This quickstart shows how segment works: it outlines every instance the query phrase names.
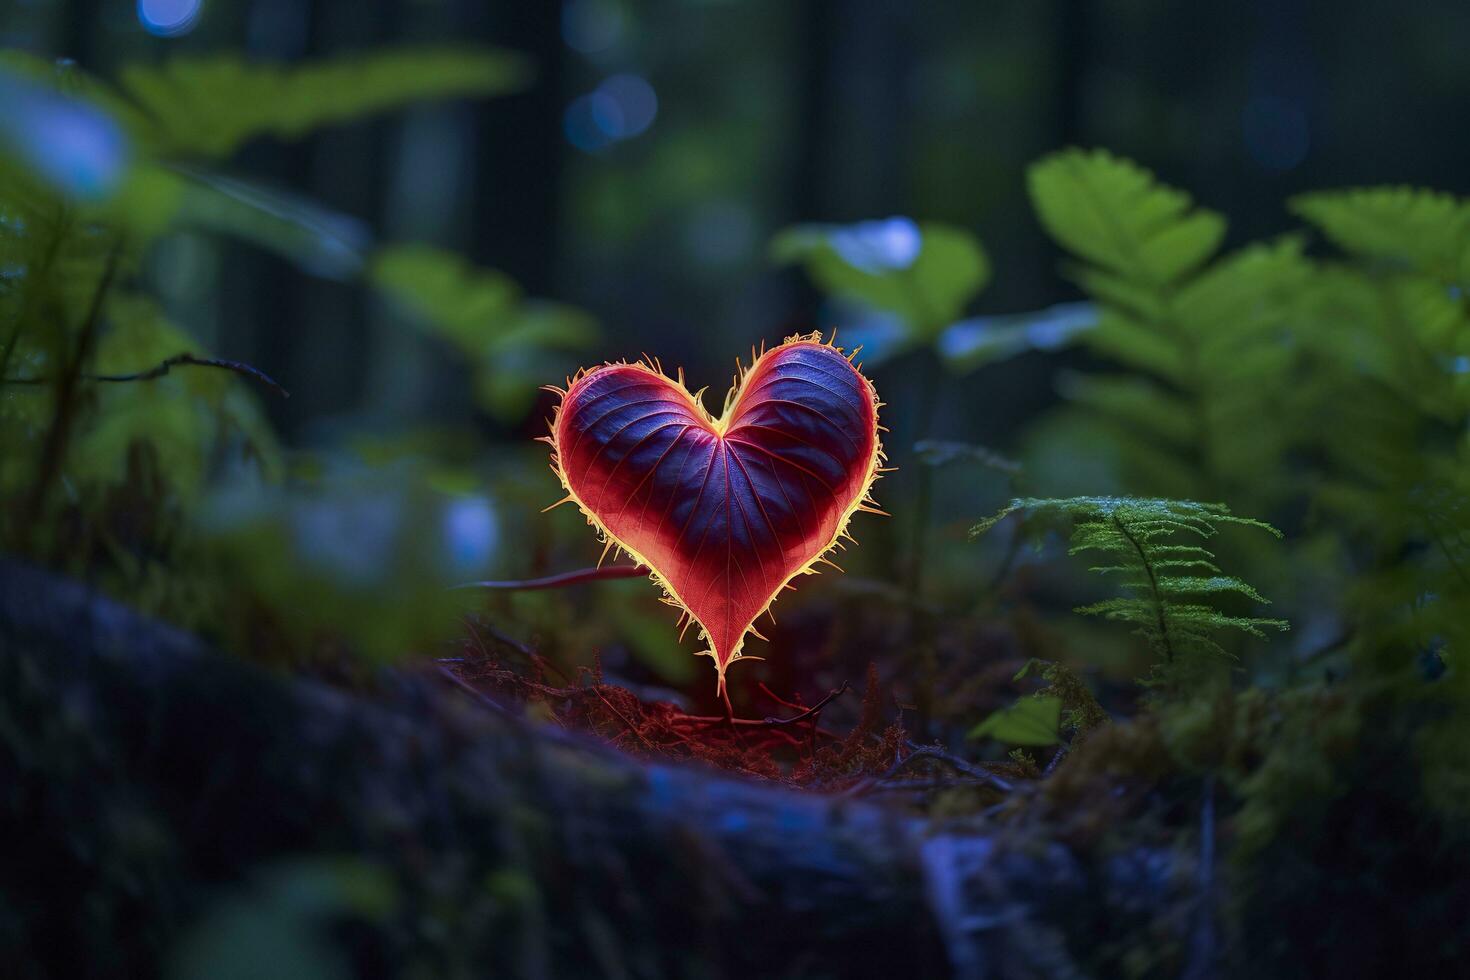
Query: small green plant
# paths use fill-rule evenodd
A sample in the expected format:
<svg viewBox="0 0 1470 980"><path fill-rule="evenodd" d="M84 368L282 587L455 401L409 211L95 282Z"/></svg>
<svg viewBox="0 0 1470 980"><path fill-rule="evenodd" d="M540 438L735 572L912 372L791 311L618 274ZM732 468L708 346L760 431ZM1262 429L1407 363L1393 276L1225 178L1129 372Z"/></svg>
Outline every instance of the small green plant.
<svg viewBox="0 0 1470 980"><path fill-rule="evenodd" d="M979 536L1009 515L1020 512L1042 522L1071 521L1069 555L1099 551L1107 562L1090 570L1117 579L1121 595L1078 608L1077 612L1129 623L1161 660L1166 675L1172 668L1229 656L1217 636L1223 630L1235 630L1263 638L1267 629L1287 630L1285 620L1227 614L1213 603L1219 597L1232 594L1260 604L1269 601L1242 579L1224 574L1214 561L1215 554L1197 542L1212 539L1224 525L1258 528L1278 537L1281 533L1263 522L1234 515L1223 505L1185 501L1121 497L1078 497L1066 499L1016 499L995 515L971 528L971 537Z"/></svg>

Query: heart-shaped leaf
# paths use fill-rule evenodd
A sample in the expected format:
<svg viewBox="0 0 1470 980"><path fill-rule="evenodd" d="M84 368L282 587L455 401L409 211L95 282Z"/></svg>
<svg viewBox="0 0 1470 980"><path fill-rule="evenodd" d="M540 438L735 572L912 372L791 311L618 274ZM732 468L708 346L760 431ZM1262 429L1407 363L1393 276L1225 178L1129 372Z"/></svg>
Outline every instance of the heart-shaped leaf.
<svg viewBox="0 0 1470 980"><path fill-rule="evenodd" d="M714 419L682 382L666 377L655 363L610 363L581 374L569 383L552 424L553 465L566 491L611 548L622 550L650 569L669 600L700 626L723 691L725 669L737 658L754 621L796 576L810 571L844 537L850 516L860 510L876 511L867 495L883 460L877 415L879 402L870 382L841 350L813 335L794 337L755 358L728 395L722 416Z"/></svg>

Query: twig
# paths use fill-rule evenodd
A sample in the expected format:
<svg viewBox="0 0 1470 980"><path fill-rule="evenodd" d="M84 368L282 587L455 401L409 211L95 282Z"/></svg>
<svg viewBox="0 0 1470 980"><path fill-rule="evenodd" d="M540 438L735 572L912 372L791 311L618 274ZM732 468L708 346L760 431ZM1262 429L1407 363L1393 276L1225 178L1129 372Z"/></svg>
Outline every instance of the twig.
<svg viewBox="0 0 1470 980"><path fill-rule="evenodd" d="M167 375L173 367L190 366L218 368L242 375L264 384L284 398L291 397L287 390L264 372L244 362L229 360L198 357L187 351L170 357L150 369L134 373L105 375L89 374L78 375L81 379L94 382L115 383L153 380ZM40 377L3 378L3 384L32 385L52 383L55 379Z"/></svg>
<svg viewBox="0 0 1470 980"><path fill-rule="evenodd" d="M1049 761L1042 773L1042 778L1049 777L1058 767L1061 762L1067 755L1071 747L1069 743L1064 743Z"/></svg>
<svg viewBox="0 0 1470 980"><path fill-rule="evenodd" d="M795 710L805 710L805 706L798 703L793 703L782 698L777 695L763 682L758 681L757 686L760 691L770 699L780 705Z"/></svg>
<svg viewBox="0 0 1470 980"><path fill-rule="evenodd" d="M973 765L935 745L919 746L909 741L908 745L912 750L909 754L899 759L883 775L862 780L844 791L843 796L857 796L887 786L890 780L915 761L929 759L944 763L963 775L978 782L985 783L1003 792L1010 792L1015 788L1010 782L980 767ZM947 785L955 785L951 780Z"/></svg>
<svg viewBox="0 0 1470 980"><path fill-rule="evenodd" d="M849 690L849 683L844 680L840 687L831 691L813 706L792 717L783 719L771 717L764 718L763 724L771 726L789 725L802 721L817 714L829 703L834 699Z"/></svg>
<svg viewBox="0 0 1470 980"><path fill-rule="evenodd" d="M672 719L671 724L676 727L689 727L701 730L730 724L726 716L692 715L682 714ZM769 724L765 719L750 719L734 718L734 725L750 729L758 729L771 734L784 734L780 726ZM815 734L836 741L841 741L841 737L835 733L818 725L813 726ZM799 744L799 740L793 740L791 744Z"/></svg>
<svg viewBox="0 0 1470 980"><path fill-rule="evenodd" d="M499 713L506 714L506 710L491 698L459 676L448 664L457 660L462 662L462 658L446 658L438 662L438 670L460 688L468 692ZM607 699L600 689L602 685L600 683L589 686L592 691L609 711L615 717L650 750L655 750L655 747L649 740L630 720ZM562 674L563 680L570 682L566 675ZM500 638L492 628L492 635ZM555 669L555 665L544 660Z"/></svg>
<svg viewBox="0 0 1470 980"><path fill-rule="evenodd" d="M845 680L840 687L830 692L815 705L790 718L767 717L763 719L728 718L724 716L707 716L685 715L681 720L685 722L706 725L724 724L732 722L737 726L762 727L766 728L783 726L801 722L818 713L832 700L850 689L849 685ZM832 737L837 737L828 732L821 732Z"/></svg>
<svg viewBox="0 0 1470 980"><path fill-rule="evenodd" d="M607 709L622 722L629 732L637 736L650 751L656 751L655 747L647 737L603 695L600 689L602 685L600 681L591 688Z"/></svg>
<svg viewBox="0 0 1470 980"><path fill-rule="evenodd" d="M508 714L505 708L487 694L467 682L459 676L446 664L442 662L436 667L442 675L455 685L496 713L503 716Z"/></svg>
<svg viewBox="0 0 1470 980"><path fill-rule="evenodd" d="M896 766L895 773L916 759L929 758L945 763L961 773L975 778L991 782L996 788L1006 792L1012 791L1014 787L1009 781L997 776L984 768L974 765L948 752L938 745L917 746L910 742L909 746L913 751Z"/></svg>
<svg viewBox="0 0 1470 980"><path fill-rule="evenodd" d="M455 590L479 588L494 590L534 590L558 588L594 581L631 578L649 575L649 569L642 565L610 565L598 568L588 568L535 579L468 582L451 587Z"/></svg>

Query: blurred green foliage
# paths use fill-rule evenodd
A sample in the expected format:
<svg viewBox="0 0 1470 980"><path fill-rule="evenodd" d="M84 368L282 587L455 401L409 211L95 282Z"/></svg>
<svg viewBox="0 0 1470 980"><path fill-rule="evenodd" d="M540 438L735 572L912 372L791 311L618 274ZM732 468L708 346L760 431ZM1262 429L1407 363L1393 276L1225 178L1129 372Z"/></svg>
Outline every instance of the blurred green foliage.
<svg viewBox="0 0 1470 980"><path fill-rule="evenodd" d="M175 952L168 976L181 980L242 980L268 975L288 980L330 980L352 976L352 965L333 940L331 926L344 921L382 922L394 910L396 883L387 870L353 857L335 858L317 857L260 869L253 881L216 901Z"/></svg>
<svg viewBox="0 0 1470 980"><path fill-rule="evenodd" d="M792 227L775 236L770 248L771 258L779 264L799 264L818 286L835 297L893 319L884 343L867 354L869 364L900 355L912 349L931 346L989 282L991 273L990 261L980 241L965 230L933 222L916 223L904 217L839 226L817 225Z"/></svg>
<svg viewBox="0 0 1470 980"><path fill-rule="evenodd" d="M587 350L599 336L595 322L587 313L560 303L525 300L515 282L494 270L476 268L452 253L425 246L399 246L381 249L374 257L370 275L375 286L407 308L420 326L450 343L471 365L479 406L503 421L514 422L525 416L539 387L557 379L557 370L565 371L567 362L558 353Z"/></svg>
<svg viewBox="0 0 1470 980"><path fill-rule="evenodd" d="M1221 723L1220 682L1259 684L1255 710L1326 711L1315 689L1324 677L1346 684L1332 705L1333 727L1267 749L1267 763L1233 784L1248 810L1280 825L1305 819L1307 798L1334 791L1345 756L1324 739L1380 729L1395 746L1412 745L1422 793L1444 817L1470 813L1463 758L1451 748L1470 736L1470 574L1470 316L1465 263L1470 244L1470 204L1436 192L1399 188L1314 193L1289 202L1339 253L1324 248L1310 230L1220 254L1226 221L1131 162L1102 151L1066 150L1033 165L1028 186L1041 224L1071 258L1063 269L1088 297L1087 305L1041 315L1064 326L1051 334L1052 350L1080 342L1092 360L1059 376L1060 403L1022 436L1021 466L1009 479L1037 497L1017 500L977 531L1018 510L1040 515L1027 532L1046 546L1070 523L1071 552L1101 550L1119 593L1083 604L1077 611L1132 623L1164 666L1153 678L1169 695L1157 709L1176 751L1256 737L1229 728L1256 724L1243 714ZM980 363L1048 349L1027 340L1037 318L981 318L949 328L979 339ZM1059 728L1049 706L1025 699L983 720L973 733L1021 745L1041 711L1049 735ZM837 248L802 232L812 280L842 297L855 294ZM1286 622L1258 615L1264 596L1246 581L1258 583L1299 626L1296 641L1248 651L1221 631L1255 635ZM1232 515L1227 506L1283 524L1286 542L1240 536L1204 549L1222 522L1271 527ZM912 448L923 461L972 458L993 466L987 451L946 451L925 440ZM1006 541L1001 573L1015 565L1017 530ZM871 290L862 301L892 309L896 301ZM1310 731L1306 716L1282 723L1289 730ZM1279 703L1270 691L1279 686L1295 693ZM1272 775L1311 772L1310 781ZM1075 664L1090 661L1082 641ZM956 275L953 296L970 280Z"/></svg>
<svg viewBox="0 0 1470 980"><path fill-rule="evenodd" d="M1050 696L1023 697L1013 704L990 715L969 731L971 739L992 738L1009 745L1037 747L1055 745L1060 741L1058 732L1061 716L1061 699Z"/></svg>
<svg viewBox="0 0 1470 980"><path fill-rule="evenodd" d="M319 206L210 169L252 139L297 137L310 130L427 98L512 92L529 78L524 60L501 50L459 47L392 50L288 68L247 63L232 55L128 67L115 87L67 63L53 65L12 51L0 58L0 91L9 103L0 132L0 487L2 546L96 578L143 606L209 633L233 648L278 660L357 652L382 660L433 643L467 601L445 587L484 574L499 554L500 525L475 437L345 440L311 453L288 453L278 442L246 374L215 367L167 366L180 355L211 356L150 294L144 268L171 236L184 230L225 232L278 252L312 272L361 281L409 308L409 317L444 338L467 367L487 413L515 424L526 418L537 384L572 366L567 354L597 337L592 318L567 306L525 299L509 278L428 246L374 246L350 221Z"/></svg>
<svg viewBox="0 0 1470 980"><path fill-rule="evenodd" d="M1303 293L1310 270L1297 239L1255 246L1215 259L1226 228L1222 216L1193 206L1188 196L1157 183L1147 171L1103 152L1070 151L1044 159L1030 170L1029 187L1041 222L1063 247L1083 261L1067 271L1092 298L1099 311L1098 326L1081 337L1086 346L1122 371L1064 375L1060 393L1076 405L1051 438L1069 438L1066 451L1099 440L1119 454L1128 487L1186 499L1224 499L1251 512L1278 500L1288 435L1280 426L1261 427L1262 416L1287 410L1278 403L1293 396L1292 376L1301 354L1288 338L1293 325L1292 306Z"/></svg>

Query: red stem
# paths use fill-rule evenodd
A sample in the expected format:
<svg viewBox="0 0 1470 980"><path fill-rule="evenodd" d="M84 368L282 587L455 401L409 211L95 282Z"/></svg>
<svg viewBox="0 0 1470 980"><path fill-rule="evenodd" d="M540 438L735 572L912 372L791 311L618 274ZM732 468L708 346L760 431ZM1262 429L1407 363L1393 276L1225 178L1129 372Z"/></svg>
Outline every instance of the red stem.
<svg viewBox="0 0 1470 980"><path fill-rule="evenodd" d="M559 588L595 581L622 579L649 575L649 568L641 565L610 565L604 567L588 568L535 579L517 580L483 581L465 583L452 587L456 589L481 588L495 590L535 590Z"/></svg>

